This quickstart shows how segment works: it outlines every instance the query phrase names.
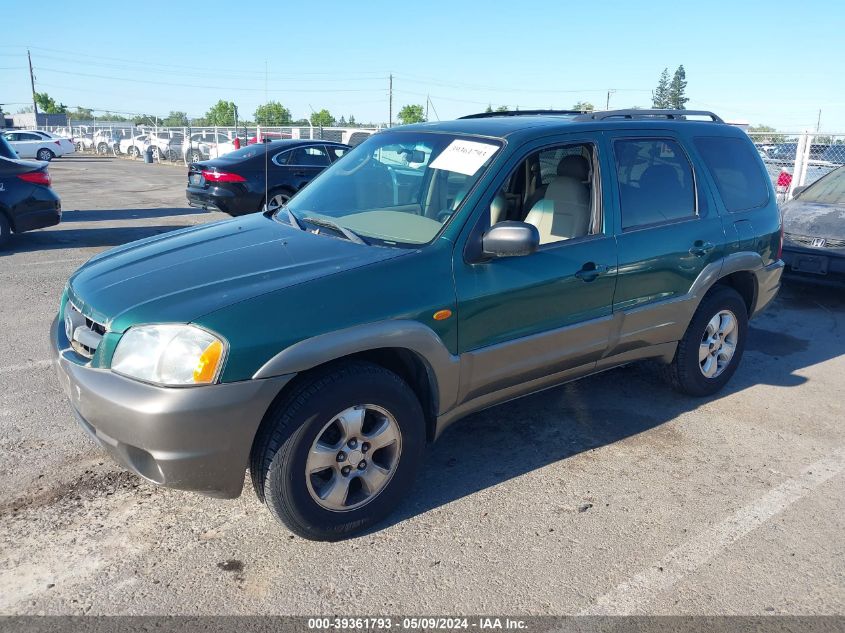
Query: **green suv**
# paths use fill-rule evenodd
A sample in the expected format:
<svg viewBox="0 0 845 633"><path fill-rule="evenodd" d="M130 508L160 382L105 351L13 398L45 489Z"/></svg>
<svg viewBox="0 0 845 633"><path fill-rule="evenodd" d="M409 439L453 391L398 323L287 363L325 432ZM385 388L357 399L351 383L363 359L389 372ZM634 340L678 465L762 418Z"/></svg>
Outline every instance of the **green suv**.
<svg viewBox="0 0 845 633"><path fill-rule="evenodd" d="M749 137L707 112L634 110L588 114L538 111L476 115L453 121L412 125L380 132L353 149L279 209L177 231L115 248L92 258L69 279L51 335L60 380L85 431L127 468L155 483L224 498L238 497L248 468L256 494L291 531L306 538L336 540L361 531L387 515L409 492L426 446L462 415L631 361L657 360L676 389L696 397L716 393L736 371L746 343L747 322L773 299L781 283L781 221L770 179Z"/></svg>

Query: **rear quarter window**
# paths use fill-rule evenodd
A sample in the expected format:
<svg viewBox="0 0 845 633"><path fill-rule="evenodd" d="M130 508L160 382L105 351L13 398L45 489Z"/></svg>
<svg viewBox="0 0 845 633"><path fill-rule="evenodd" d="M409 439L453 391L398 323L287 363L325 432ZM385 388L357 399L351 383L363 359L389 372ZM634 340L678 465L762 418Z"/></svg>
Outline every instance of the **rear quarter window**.
<svg viewBox="0 0 845 633"><path fill-rule="evenodd" d="M764 206L769 200L769 190L767 177L763 172L752 144L740 138L722 137L695 137L694 143L706 166L712 176L725 207L731 213Z"/></svg>

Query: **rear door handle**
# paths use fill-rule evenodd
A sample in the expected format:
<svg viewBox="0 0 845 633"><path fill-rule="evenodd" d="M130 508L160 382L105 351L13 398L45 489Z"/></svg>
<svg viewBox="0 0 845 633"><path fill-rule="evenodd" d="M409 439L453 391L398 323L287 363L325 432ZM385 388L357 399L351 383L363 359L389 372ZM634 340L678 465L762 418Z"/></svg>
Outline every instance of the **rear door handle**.
<svg viewBox="0 0 845 633"><path fill-rule="evenodd" d="M715 244L708 242L704 242L698 239L689 250L689 253L692 255L701 257L706 255L715 248Z"/></svg>
<svg viewBox="0 0 845 633"><path fill-rule="evenodd" d="M589 262L584 264L582 268L575 273L575 277L586 282L590 282L596 279L600 275L608 271L609 267L605 265L599 264L598 265L593 262Z"/></svg>

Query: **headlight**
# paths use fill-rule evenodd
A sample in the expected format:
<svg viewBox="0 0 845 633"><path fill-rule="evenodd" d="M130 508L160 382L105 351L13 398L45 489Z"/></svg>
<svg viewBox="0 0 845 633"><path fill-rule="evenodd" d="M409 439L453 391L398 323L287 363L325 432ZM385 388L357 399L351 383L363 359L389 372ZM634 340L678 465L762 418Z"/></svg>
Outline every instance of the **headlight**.
<svg viewBox="0 0 845 633"><path fill-rule="evenodd" d="M226 343L207 331L191 325L167 324L131 327L121 338L113 356L111 367L113 372L135 379L170 386L196 385L213 383L218 377L225 358Z"/></svg>

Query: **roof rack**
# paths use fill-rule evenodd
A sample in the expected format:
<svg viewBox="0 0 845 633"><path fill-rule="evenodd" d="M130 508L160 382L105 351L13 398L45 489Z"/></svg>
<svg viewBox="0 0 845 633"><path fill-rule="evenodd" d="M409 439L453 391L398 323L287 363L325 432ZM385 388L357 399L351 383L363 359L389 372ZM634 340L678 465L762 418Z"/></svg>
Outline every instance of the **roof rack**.
<svg viewBox="0 0 845 633"><path fill-rule="evenodd" d="M671 120L685 120L689 116L704 116L709 117L713 122L720 123L725 123L720 117L710 111L698 110L651 109L622 109L620 110L611 110L581 114L574 119L577 121L586 121L601 120L617 118L629 120L634 119L665 118Z"/></svg>
<svg viewBox="0 0 845 633"><path fill-rule="evenodd" d="M467 115L459 118L462 119L471 119L486 118L504 116L523 116L564 115L577 115L584 114L579 110L561 110L545 109L543 110L521 110L485 112Z"/></svg>

